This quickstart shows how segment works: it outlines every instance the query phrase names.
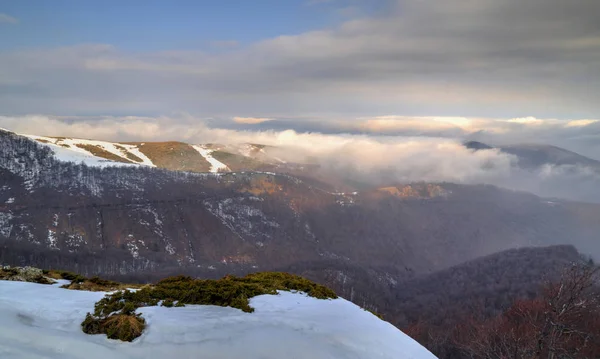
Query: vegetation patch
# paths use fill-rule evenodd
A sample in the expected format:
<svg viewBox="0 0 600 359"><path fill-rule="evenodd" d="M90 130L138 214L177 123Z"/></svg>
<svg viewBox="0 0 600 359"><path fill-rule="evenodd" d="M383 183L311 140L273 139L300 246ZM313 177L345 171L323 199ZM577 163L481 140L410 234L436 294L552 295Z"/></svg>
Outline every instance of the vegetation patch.
<svg viewBox="0 0 600 359"><path fill-rule="evenodd" d="M233 171L250 170L256 170L265 167L265 163L259 161L248 157L227 152L218 150L212 152L211 155L212 157L225 164Z"/></svg>
<svg viewBox="0 0 600 359"><path fill-rule="evenodd" d="M368 309L364 309L377 317L382 320L385 320L382 314L379 313L373 310Z"/></svg>
<svg viewBox="0 0 600 359"><path fill-rule="evenodd" d="M131 163L133 162L126 159L108 151L104 149L98 145L82 144L76 144L76 146L85 150L91 153L95 156L107 159L112 161L126 163Z"/></svg>
<svg viewBox="0 0 600 359"><path fill-rule="evenodd" d="M249 299L255 296L266 294L277 294L278 290L303 292L312 297L323 299L334 299L338 297L331 289L295 275L277 272L252 273L244 277L238 277L230 275L218 280L208 280L196 279L186 276L180 276L170 277L160 281L154 285L144 287L136 291L123 290L107 295L96 303L93 315L89 313L82 324L83 331L90 334L103 333L109 334L109 327L114 338L127 341L131 341L141 335L145 323L138 313L134 315L136 308L161 305L167 307L180 307L186 304L228 306L250 313L255 310L249 305ZM127 316L118 319L114 316ZM136 319L141 322L135 324Z"/></svg>
<svg viewBox="0 0 600 359"><path fill-rule="evenodd" d="M132 153L129 152L125 147L121 145L115 144L115 147L119 149L127 159L131 160L131 161L140 163L144 161L143 160L137 156Z"/></svg>
<svg viewBox="0 0 600 359"><path fill-rule="evenodd" d="M142 288L145 284L125 284L100 278L96 276L89 278L72 272L60 270L43 270L43 273L46 277L58 280L69 280L70 283L61 286L61 288L73 290L94 291L109 291L124 290L130 288Z"/></svg>
<svg viewBox="0 0 600 359"><path fill-rule="evenodd" d="M44 275L50 278L59 280L63 279L64 280L68 280L74 282L82 282L88 278L72 272L61 270L44 270L42 271Z"/></svg>
<svg viewBox="0 0 600 359"><path fill-rule="evenodd" d="M133 143L126 143L137 145L139 150L147 157L158 167L178 171L205 172L209 171L211 164L203 158L193 147L186 143L170 141L171 142L159 142Z"/></svg>
<svg viewBox="0 0 600 359"><path fill-rule="evenodd" d="M14 267L4 266L0 268L0 280L29 282L41 284L51 284L55 283L53 280L45 276L43 271L39 269L31 267Z"/></svg>
<svg viewBox="0 0 600 359"><path fill-rule="evenodd" d="M129 288L140 288L145 285L139 284L123 284L118 282L102 279L96 276L91 278L77 281L73 281L69 284L61 286L62 288L74 290L93 291L106 291L125 290Z"/></svg>
<svg viewBox="0 0 600 359"><path fill-rule="evenodd" d="M103 319L97 319L88 313L81 325L84 332L88 334L106 334L108 338L130 342L141 335L146 326L145 320L141 316L141 314L128 314L120 313L111 315Z"/></svg>

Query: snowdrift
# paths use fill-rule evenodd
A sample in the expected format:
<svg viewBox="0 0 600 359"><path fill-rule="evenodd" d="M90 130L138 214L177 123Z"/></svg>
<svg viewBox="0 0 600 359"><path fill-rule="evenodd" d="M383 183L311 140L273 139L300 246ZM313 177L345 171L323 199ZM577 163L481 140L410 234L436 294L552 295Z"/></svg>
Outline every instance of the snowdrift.
<svg viewBox="0 0 600 359"><path fill-rule="evenodd" d="M387 322L343 299L323 300L312 298L299 293L282 292L278 295L265 295L254 297L250 301L255 313L246 313L234 308L189 305L182 308L148 307L139 309L149 324L143 335L131 343L109 340L103 335L87 335L81 331L80 324L86 313L93 310L93 305L107 293L65 290L54 286L20 282L0 281L0 357L4 359L21 358L84 358L88 359L101 358L178 358L220 358L262 358L310 358L421 359L436 358L431 353Z"/></svg>

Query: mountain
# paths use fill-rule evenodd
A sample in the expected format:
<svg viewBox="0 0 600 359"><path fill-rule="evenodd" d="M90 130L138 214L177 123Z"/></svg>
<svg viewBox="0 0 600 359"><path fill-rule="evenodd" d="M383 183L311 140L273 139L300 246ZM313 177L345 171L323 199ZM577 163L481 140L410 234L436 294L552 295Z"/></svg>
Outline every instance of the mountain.
<svg viewBox="0 0 600 359"><path fill-rule="evenodd" d="M506 145L494 147L478 141L468 141L463 144L466 148L475 150L498 149L502 152L516 156L520 167L527 168L536 168L544 165L567 166L574 166L589 167L600 171L600 161L595 160L565 149L556 146L535 144L528 144Z"/></svg>
<svg viewBox="0 0 600 359"><path fill-rule="evenodd" d="M404 184L351 192L331 192L321 187L317 181L275 172L256 172L204 173L174 171L143 165L91 166L58 160L51 146L8 132L0 132L0 262L18 265L30 264L46 268L66 268L87 275L101 274L110 277L141 281L182 273L211 278L263 270L285 270L304 275L333 288L341 295L369 309L384 308L394 288L404 281L500 251L520 246L542 246L567 243L597 252L596 235L600 225L591 214L598 213L598 206L548 200L526 193L503 190L493 186L422 183Z"/></svg>
<svg viewBox="0 0 600 359"><path fill-rule="evenodd" d="M80 323L107 292L91 292L63 289L55 285L0 281L0 352L5 359L42 357L47 358L161 358L169 357L186 358L194 357L211 358L276 358L289 357L291 352L295 358L398 358L417 359L436 358L431 353L390 324L379 319L374 315L341 298L330 300L315 299L299 293L282 292L277 295L260 295L250 300L254 313L245 313L236 308L194 305L180 308L146 307L138 310L147 320L147 329L132 343L125 343L102 336L83 334Z"/></svg>
<svg viewBox="0 0 600 359"><path fill-rule="evenodd" d="M285 163L270 157L265 150L266 146L255 144L230 145L206 144L189 144L175 141L161 142L112 142L62 137L49 137L33 135L22 135L47 146L56 151L59 159L70 161L83 162L89 165L100 166L123 164L132 165L142 165L180 171L203 172L238 171L242 170L271 169L277 164L281 165Z"/></svg>

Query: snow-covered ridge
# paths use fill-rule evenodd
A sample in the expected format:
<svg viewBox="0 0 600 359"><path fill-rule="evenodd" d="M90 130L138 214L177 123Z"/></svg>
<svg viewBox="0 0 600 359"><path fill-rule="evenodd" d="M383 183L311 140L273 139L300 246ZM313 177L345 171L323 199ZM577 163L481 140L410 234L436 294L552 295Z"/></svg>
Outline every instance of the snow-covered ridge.
<svg viewBox="0 0 600 359"><path fill-rule="evenodd" d="M331 359L335 358L394 359L432 359L436 357L396 328L344 299L324 300L312 298L299 293L282 292L278 295L263 295L249 299L255 313L245 313L237 309L212 306L189 305L183 308L147 307L139 309L149 325L143 335L132 343L109 340L103 335L87 335L81 331L80 324L85 316L106 293L66 290L55 286L18 282L0 281L0 355L3 359L24 358L153 358L197 358L200 352L202 358L264 358Z"/></svg>
<svg viewBox="0 0 600 359"><path fill-rule="evenodd" d="M111 161L95 155L84 147L94 146L119 158L126 163L150 166L155 167L152 161L140 151L137 145L92 140L68 138L59 138L39 136L35 135L23 134L22 135L46 145L50 145L59 160L77 162L83 162L89 165L100 165L104 164L108 161L112 165L119 162L115 161Z"/></svg>

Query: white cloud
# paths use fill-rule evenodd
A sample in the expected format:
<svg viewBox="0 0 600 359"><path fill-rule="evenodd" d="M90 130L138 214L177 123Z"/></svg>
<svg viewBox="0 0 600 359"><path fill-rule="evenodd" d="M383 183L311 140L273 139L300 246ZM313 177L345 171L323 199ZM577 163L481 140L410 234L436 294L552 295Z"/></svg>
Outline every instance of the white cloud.
<svg viewBox="0 0 600 359"><path fill-rule="evenodd" d="M0 13L0 23L16 24L20 21L16 18L3 13Z"/></svg>
<svg viewBox="0 0 600 359"><path fill-rule="evenodd" d="M526 125L540 125L544 124L544 120L538 119L534 117L525 117L523 118L515 118L507 120L507 122L512 123L514 123Z"/></svg>
<svg viewBox="0 0 600 359"><path fill-rule="evenodd" d="M583 127L599 122L599 120L581 119L583 120L575 120L569 121L566 125L566 127Z"/></svg>
<svg viewBox="0 0 600 359"><path fill-rule="evenodd" d="M235 117L234 116L233 121L239 124L258 124L270 121L272 121L275 119L267 118L247 117Z"/></svg>

